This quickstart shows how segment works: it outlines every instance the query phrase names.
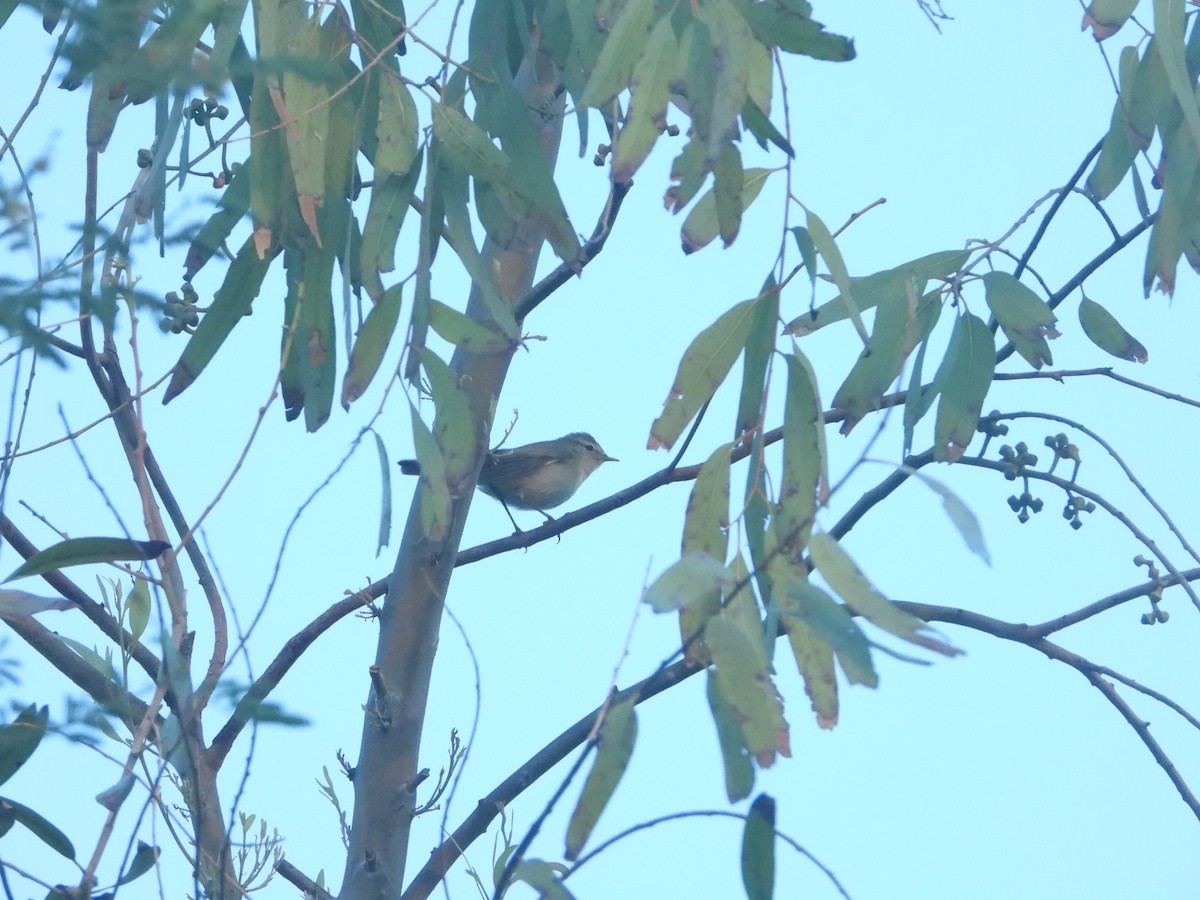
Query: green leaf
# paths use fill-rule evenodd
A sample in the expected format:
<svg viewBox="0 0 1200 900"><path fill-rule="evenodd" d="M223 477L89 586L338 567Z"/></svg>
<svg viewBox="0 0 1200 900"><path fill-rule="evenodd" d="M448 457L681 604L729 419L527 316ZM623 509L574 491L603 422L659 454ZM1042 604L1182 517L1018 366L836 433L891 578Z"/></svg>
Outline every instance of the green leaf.
<svg viewBox="0 0 1200 900"><path fill-rule="evenodd" d="M775 800L768 795L760 794L753 802L745 822L741 852L741 873L748 900L770 900L774 895L775 873Z"/></svg>
<svg viewBox="0 0 1200 900"><path fill-rule="evenodd" d="M690 553L700 553L715 561L725 561L728 549L731 443L717 448L701 467L689 498L685 518L681 554L686 557ZM721 609L721 586L725 582L719 582L706 595L687 601L680 609L680 630L686 659L694 664L707 663L710 659L702 639L694 637L702 631L708 620Z"/></svg>
<svg viewBox="0 0 1200 900"><path fill-rule="evenodd" d="M748 751L762 767L770 766L778 754L790 756L788 729L778 695L770 677L770 666L760 633L757 639L743 630L726 613L711 618L705 629L705 638L714 662L718 687L734 713Z"/></svg>
<svg viewBox="0 0 1200 900"><path fill-rule="evenodd" d="M250 194L250 183L247 161L237 168L217 205L217 209L199 230L188 249L184 265L184 279L189 281L222 245L249 210Z"/></svg>
<svg viewBox="0 0 1200 900"><path fill-rule="evenodd" d="M730 184L727 177L723 182L718 175L718 183L703 195L688 214L681 229L681 235L684 252L690 254L706 246L721 235L719 190L724 190ZM742 210L746 209L758 196L767 178L776 170L763 168L751 168L741 172L741 190L734 195ZM728 246L732 238L723 242Z"/></svg>
<svg viewBox="0 0 1200 900"><path fill-rule="evenodd" d="M430 541L436 543L445 536L449 524L452 499L446 476L446 468L442 453L432 432L420 417L415 407L410 405L414 445L420 464L419 482L421 521L422 531Z"/></svg>
<svg viewBox="0 0 1200 900"><path fill-rule="evenodd" d="M780 149L790 158L795 158L795 152L786 138L775 126L768 117L757 105L753 100L748 100L742 111L741 116L743 126L757 141L762 149L766 150L768 141Z"/></svg>
<svg viewBox="0 0 1200 900"><path fill-rule="evenodd" d="M130 883L153 868L160 855L160 849L139 840L134 855L125 871L121 875L117 883L118 886Z"/></svg>
<svg viewBox="0 0 1200 900"><path fill-rule="evenodd" d="M865 577L836 540L825 534L814 534L810 541L809 548L813 563L819 573L850 608L880 628L913 644L949 657L956 656L961 652L930 633L928 625L922 620L900 609L872 587Z"/></svg>
<svg viewBox="0 0 1200 900"><path fill-rule="evenodd" d="M1118 68L1120 83L1120 94L1114 105L1109 128L1102 145L1101 151L1086 181L1086 188L1089 194L1098 200L1102 200L1109 196L1122 181L1136 159L1137 149L1131 138L1131 125L1127 112L1127 106L1138 64L1138 55L1136 46L1127 46L1121 52Z"/></svg>
<svg viewBox="0 0 1200 900"><path fill-rule="evenodd" d="M953 250L933 253L893 268L851 280L855 306L862 313L890 299L904 299L911 281L923 282L933 279L941 279L962 268L969 256L969 250ZM799 337L850 317L850 312L842 298L839 296L815 309L802 315L787 324L785 331ZM811 260L805 255L811 278L816 278L815 255ZM804 255L805 248L798 229L792 229Z"/></svg>
<svg viewBox="0 0 1200 900"><path fill-rule="evenodd" d="M560 876L567 874L567 868L560 864L528 859L520 862L514 871L513 881L523 881L532 886L538 893L539 900L573 900L573 897L561 883Z"/></svg>
<svg viewBox="0 0 1200 900"><path fill-rule="evenodd" d="M505 352L513 346L513 341L505 335L482 323L436 300L432 300L429 309L429 322L434 331L445 340L474 354L495 354Z"/></svg>
<svg viewBox="0 0 1200 900"><path fill-rule="evenodd" d="M75 849L64 833L38 813L28 807L7 798L0 798L0 807L6 820L20 822L45 844L65 858L74 860L75 856Z"/></svg>
<svg viewBox="0 0 1200 900"><path fill-rule="evenodd" d="M755 298L736 304L696 337L685 352L661 414L652 425L648 449L670 448L703 405L709 401L726 377L745 345L754 317Z"/></svg>
<svg viewBox="0 0 1200 900"><path fill-rule="evenodd" d="M12 776L30 757L40 742L45 733L48 721L48 707L44 706L39 709L35 705L30 705L21 711L13 722L0 727L0 784L7 782Z"/></svg>
<svg viewBox="0 0 1200 900"><path fill-rule="evenodd" d="M915 426L926 414L939 394L935 385L923 385L924 357L929 344L927 340L921 343L915 358L906 391L903 421L904 430L903 447L903 455L907 456L912 450Z"/></svg>
<svg viewBox="0 0 1200 900"><path fill-rule="evenodd" d="M380 69L378 114L376 126L377 146L374 159L376 180L383 174L404 175L411 171L419 156L419 116L414 102L407 86L389 69Z"/></svg>
<svg viewBox="0 0 1200 900"><path fill-rule="evenodd" d="M341 400L345 406L361 397L377 373L395 331L402 301L402 284L396 284L387 290L369 312L355 339L348 366L343 381Z"/></svg>
<svg viewBox="0 0 1200 900"><path fill-rule="evenodd" d="M51 597L36 595L26 591L9 589L0 590L0 617L17 617L34 615L41 612L53 610L64 610L76 608L75 604L61 597Z"/></svg>
<svg viewBox="0 0 1200 900"><path fill-rule="evenodd" d="M969 550L982 559L987 565L991 566L992 560L987 549L981 524L971 509L960 497L939 481L921 472L915 470L910 472L942 498L944 509L951 521L962 537Z"/></svg>
<svg viewBox="0 0 1200 900"><path fill-rule="evenodd" d="M1168 77L1164 69L1161 55L1157 51L1158 37L1152 37L1146 46L1133 78L1128 95L1120 98L1119 102L1124 102L1129 123L1130 138L1137 150L1147 150L1153 140L1156 129L1162 125L1174 101Z"/></svg>
<svg viewBox="0 0 1200 900"><path fill-rule="evenodd" d="M780 619L796 654L795 643L791 641L791 635L797 622L810 630L800 632L804 638L810 632L832 648L849 683L877 687L878 679L872 663L869 643L847 609L810 581L805 566L778 556L769 567L780 610ZM806 677L806 686L822 727L833 727L837 713L837 686L832 674L809 668L809 660L797 657L797 662ZM810 674L815 678L812 684L807 681Z"/></svg>
<svg viewBox="0 0 1200 900"><path fill-rule="evenodd" d="M807 214L807 229L817 251L825 261L829 272L840 292L840 299L864 344L868 342L867 334L861 316L861 310L855 301L851 281L844 261L831 233L819 216L809 210Z"/></svg>
<svg viewBox="0 0 1200 900"><path fill-rule="evenodd" d="M164 405L191 385L215 355L234 327L250 310L274 258L274 252L261 257L258 253L254 237L247 239L226 272L225 277L212 302L190 339L175 367L163 398Z"/></svg>
<svg viewBox="0 0 1200 900"><path fill-rule="evenodd" d="M775 347L779 315L779 290L773 275L769 275L756 302L753 321L746 340L741 391L734 434L736 440L743 441L752 429L764 427L764 413L763 404L767 381L768 365Z"/></svg>
<svg viewBox="0 0 1200 900"><path fill-rule="evenodd" d="M706 680L707 698L717 731L718 740L722 756L727 796L731 803L739 801L749 795L753 787L755 779L754 767L745 745L735 712L719 689L715 672L709 668Z"/></svg>
<svg viewBox="0 0 1200 900"><path fill-rule="evenodd" d="M578 238L571 227L541 150L532 151L527 141L518 140L509 148L514 156L495 146L480 127L459 110L442 102L433 106L434 133L447 157L478 181L486 182L502 193L512 205L514 216L530 218L543 228L556 252L563 259L573 259L579 252ZM523 102L518 105L520 95L512 88L498 94L513 115L529 115ZM533 152L541 153L541 163L534 163Z"/></svg>
<svg viewBox="0 0 1200 900"><path fill-rule="evenodd" d="M652 17L655 11L655 0L630 0L621 9L617 18L612 24L578 104L585 107L605 104L628 86L635 68L649 39L652 26Z"/></svg>
<svg viewBox="0 0 1200 900"><path fill-rule="evenodd" d="M935 423L935 458L939 461L957 461L973 438L984 400L991 385L995 367L995 348L992 333L976 315L966 314L957 318L946 353L935 379L940 396Z"/></svg>
<svg viewBox="0 0 1200 900"><path fill-rule="evenodd" d="M1101 41L1115 34L1124 24L1132 14L1139 0L1092 0L1085 11L1081 29L1092 28L1095 39Z"/></svg>
<svg viewBox="0 0 1200 900"><path fill-rule="evenodd" d="M780 619L798 668L804 681L806 693L810 699L819 727L831 730L837 723L839 707L837 681L834 666L834 651L830 644L821 638L817 632L802 619L794 615L785 615L781 609Z"/></svg>
<svg viewBox="0 0 1200 900"><path fill-rule="evenodd" d="M1060 334L1054 327L1057 320L1049 305L1036 293L1008 272L994 271L983 275L986 302L1006 336L1013 344L1018 353L1036 369L1053 362L1047 339L1057 338Z"/></svg>
<svg viewBox="0 0 1200 900"><path fill-rule="evenodd" d="M383 439L377 432L371 429L375 442L380 469L381 483L380 487L381 499L380 522L376 556L389 543L392 518L391 460Z"/></svg>
<svg viewBox="0 0 1200 900"><path fill-rule="evenodd" d="M1078 313L1083 332L1096 346L1113 356L1138 363L1145 363L1148 358L1147 350L1140 342L1127 332L1110 312L1100 304L1084 296L1080 304Z"/></svg>
<svg viewBox="0 0 1200 900"><path fill-rule="evenodd" d="M1194 78L1188 71L1184 56L1186 19L1185 4L1182 0L1154 0L1155 32L1154 48L1160 57L1168 84L1180 109L1194 145L1200 150L1200 111L1197 107Z"/></svg>
<svg viewBox="0 0 1200 900"><path fill-rule="evenodd" d="M916 346L926 340L936 324L942 308L939 288L921 296L926 282L910 279L902 295L894 295L880 303L875 316L869 346L863 350L851 371L834 396L833 408L846 414L840 433L847 434L865 416L882 408L884 397L901 373L909 355Z"/></svg>
<svg viewBox="0 0 1200 900"><path fill-rule="evenodd" d="M410 206L421 171L421 157L420 156L404 175L388 174L376 175L359 250L359 264L362 271L363 284L373 301L378 302L383 292L380 274L394 271L396 242Z"/></svg>
<svg viewBox="0 0 1200 900"><path fill-rule="evenodd" d="M126 607L128 611L128 619L129 629L134 639L139 640L144 633L148 624L152 606L148 584L143 578L136 578L126 600Z"/></svg>
<svg viewBox="0 0 1200 900"><path fill-rule="evenodd" d="M808 360L796 349L792 354L784 355L788 369L787 392L783 429L783 473L779 491L779 503L774 526L778 542L784 553L795 555L802 551L812 530L818 506L824 503L828 490L823 416L815 374Z"/></svg>
<svg viewBox="0 0 1200 900"><path fill-rule="evenodd" d="M628 113L622 126L614 137L611 179L620 184L629 181L648 155L666 124L666 111L671 77L675 70L678 47L670 16L665 16L653 27L644 50L636 62L631 74L631 99Z"/></svg>
<svg viewBox="0 0 1200 900"><path fill-rule="evenodd" d="M445 476L448 484L456 486L472 475L476 460L476 433L468 399L462 390L449 366L429 350L421 348L420 358L430 384L435 407L433 434L441 451L445 467Z"/></svg>
<svg viewBox="0 0 1200 900"><path fill-rule="evenodd" d="M747 2L741 5L758 40L769 46L777 46L782 50L826 61L848 61L856 58L854 40L824 31L824 26L810 18L809 3L790 0L766 0L766 2Z"/></svg>
<svg viewBox="0 0 1200 900"><path fill-rule="evenodd" d="M600 816L625 772L631 758L637 735L637 722L635 708L636 697L631 696L610 706L604 718L598 740L596 755L568 825L565 856L569 860L575 860L592 832Z"/></svg>
<svg viewBox="0 0 1200 900"><path fill-rule="evenodd" d="M171 544L161 541L140 541L123 538L99 537L86 537L65 540L31 556L8 577L5 582L72 566L94 563L151 560L171 549Z"/></svg>
<svg viewBox="0 0 1200 900"><path fill-rule="evenodd" d="M688 608L695 604L704 602L714 592L720 592L732 586L734 578L724 564L707 553L699 550L692 550L683 554L680 559L667 568L644 592L643 601L649 604L655 612L672 612Z"/></svg>
<svg viewBox="0 0 1200 900"><path fill-rule="evenodd" d="M706 121L694 119L697 131L706 143L706 158L717 159L722 147L736 137L738 119L749 96L750 73L761 50L740 8L730 0L710 0L693 8L698 11L698 17L708 28L711 38L712 54L707 64L715 74L715 82L711 97L711 108ZM693 92L693 96L698 104L701 93Z"/></svg>

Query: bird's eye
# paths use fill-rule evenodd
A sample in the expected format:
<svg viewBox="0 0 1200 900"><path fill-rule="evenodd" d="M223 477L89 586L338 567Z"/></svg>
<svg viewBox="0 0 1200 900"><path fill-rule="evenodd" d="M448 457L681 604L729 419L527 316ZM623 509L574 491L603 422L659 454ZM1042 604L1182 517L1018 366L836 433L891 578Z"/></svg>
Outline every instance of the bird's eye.
<svg viewBox="0 0 1200 900"><path fill-rule="evenodd" d="M584 446L586 450L593 453L596 449L595 445L590 443L585 442Z"/></svg>

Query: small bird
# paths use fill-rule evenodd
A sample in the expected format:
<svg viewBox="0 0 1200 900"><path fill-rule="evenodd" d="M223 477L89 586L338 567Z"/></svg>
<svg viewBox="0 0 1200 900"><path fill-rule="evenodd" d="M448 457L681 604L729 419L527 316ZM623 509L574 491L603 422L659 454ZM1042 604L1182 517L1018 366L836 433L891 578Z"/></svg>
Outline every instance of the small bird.
<svg viewBox="0 0 1200 900"><path fill-rule="evenodd" d="M545 510L561 505L571 498L584 481L605 461L619 461L606 453L589 433L576 432L554 440L537 442L515 448L491 450L486 456L479 477L478 488L501 503L517 531L521 532L509 508L535 510L543 514L548 522L554 519ZM403 474L420 475L419 461L410 459L398 462Z"/></svg>

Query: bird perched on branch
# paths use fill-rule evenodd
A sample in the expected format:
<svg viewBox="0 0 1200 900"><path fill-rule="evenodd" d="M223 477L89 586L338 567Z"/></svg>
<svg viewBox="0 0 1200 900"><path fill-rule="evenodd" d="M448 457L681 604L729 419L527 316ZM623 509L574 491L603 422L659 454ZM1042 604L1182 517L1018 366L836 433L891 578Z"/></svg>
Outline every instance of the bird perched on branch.
<svg viewBox="0 0 1200 900"><path fill-rule="evenodd" d="M510 507L538 511L550 522L554 519L545 510L559 506L571 498L586 479L605 461L619 461L607 454L589 433L576 432L554 440L537 442L515 448L490 450L485 458L478 481L478 488L501 503L517 531L521 531L512 515ZM398 462L403 474L420 475L420 463L410 459Z"/></svg>

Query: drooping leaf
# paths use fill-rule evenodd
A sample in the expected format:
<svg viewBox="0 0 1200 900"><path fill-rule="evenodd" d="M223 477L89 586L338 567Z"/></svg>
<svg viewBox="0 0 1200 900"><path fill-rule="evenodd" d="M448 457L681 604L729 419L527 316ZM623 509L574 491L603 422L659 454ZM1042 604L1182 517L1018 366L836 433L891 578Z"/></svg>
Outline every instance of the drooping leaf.
<svg viewBox="0 0 1200 900"><path fill-rule="evenodd" d="M0 728L0 784L6 783L30 757L40 742L45 733L49 718L47 706L39 708L31 704L21 711L14 721Z"/></svg>
<svg viewBox="0 0 1200 900"><path fill-rule="evenodd" d="M763 404L767 382L768 365L775 348L779 314L779 290L773 275L767 278L756 302L753 321L746 340L741 391L734 434L735 440L744 440L747 433L753 429L764 427L764 413Z"/></svg>
<svg viewBox="0 0 1200 900"><path fill-rule="evenodd" d="M851 371L834 396L833 408L846 414L840 433L847 434L865 416L881 408L886 393L900 375L910 353L929 336L939 317L942 307L939 289L922 296L924 281L910 280L902 295L889 297L878 305L869 346L863 350Z"/></svg>
<svg viewBox="0 0 1200 900"><path fill-rule="evenodd" d="M986 546L982 526L972 510L960 497L941 482L918 470L911 473L942 498L943 507L955 528L960 534L969 550L982 559L987 565L991 566L991 558Z"/></svg>
<svg viewBox="0 0 1200 900"><path fill-rule="evenodd" d="M836 719L837 707L837 687L832 672L826 670L817 647L807 640L809 634L831 647L849 683L876 687L879 681L870 656L870 645L848 610L809 580L807 571L803 565L778 556L769 567L780 612L781 624L788 635L799 667L806 680L806 687L822 727L832 727ZM792 636L794 630L801 638L800 653ZM802 630L794 628L798 624L805 626Z"/></svg>
<svg viewBox="0 0 1200 900"><path fill-rule="evenodd" d="M728 547L730 468L731 443L717 448L701 468L693 487L686 510L681 553L685 557L690 553L701 553L714 561L724 562ZM708 662L708 655L702 639L696 637L710 618L720 610L723 580L717 580L707 594L697 599L690 599L680 607L680 630L686 659L694 663Z"/></svg>
<svg viewBox="0 0 1200 900"><path fill-rule="evenodd" d="M1132 14L1139 0L1091 0L1084 14L1081 30L1091 28L1096 41L1102 41L1116 33Z"/></svg>
<svg viewBox="0 0 1200 900"><path fill-rule="evenodd" d="M614 182L622 183L628 181L642 164L665 127L669 83L676 66L677 43L671 17L665 15L652 29L643 52L634 65L631 75L632 98L625 122L616 134L613 146L612 171L611 176Z"/></svg>
<svg viewBox="0 0 1200 900"><path fill-rule="evenodd" d="M135 640L139 640L144 633L148 624L152 607L150 593L147 581L141 578L136 578L126 598L126 608L128 612L128 627Z"/></svg>
<svg viewBox="0 0 1200 900"><path fill-rule="evenodd" d="M1006 336L1020 355L1036 369L1053 362L1047 339L1057 338L1060 334L1054 327L1057 320L1048 304L1037 294L1009 272L993 271L983 275L986 302Z"/></svg>
<svg viewBox="0 0 1200 900"><path fill-rule="evenodd" d="M372 429L377 451L377 456L380 468L381 482L380 487L381 499L380 522L376 555L389 544L392 516L391 459L382 437Z"/></svg>
<svg viewBox="0 0 1200 900"><path fill-rule="evenodd" d="M721 220L719 209L718 186L727 189L730 183L727 177L704 194L688 214L681 229L681 235L684 252L690 254L706 246L721 235ZM743 211L757 198L767 179L775 170L762 168L753 168L741 171L739 166L741 177L741 191L735 190L734 197ZM730 241L724 241L727 247Z"/></svg>
<svg viewBox="0 0 1200 900"><path fill-rule="evenodd" d="M134 855L129 864L118 880L117 884L122 885L130 883L152 869L158 859L161 852L159 848L139 840Z"/></svg>
<svg viewBox="0 0 1200 900"><path fill-rule="evenodd" d="M452 499L446 475L446 469L441 450L431 431L421 418L415 407L410 405L414 445L420 464L419 480L421 523L423 532L431 542L437 543L445 536L449 523Z"/></svg>
<svg viewBox="0 0 1200 900"><path fill-rule="evenodd" d="M869 341L861 316L861 309L856 300L846 265L830 231L823 221L815 213L807 211L807 230L817 251L824 260L829 272L840 292L840 299L864 344Z"/></svg>
<svg viewBox="0 0 1200 900"><path fill-rule="evenodd" d="M234 327L249 312L273 261L274 255L260 256L252 236L246 241L229 267L212 303L189 340L175 368L163 398L164 405L191 385L209 363Z"/></svg>
<svg viewBox="0 0 1200 900"><path fill-rule="evenodd" d="M242 163L236 170L218 202L217 209L201 228L189 247L184 265L184 280L190 280L221 246L249 210L250 198L250 182L247 163Z"/></svg>
<svg viewBox="0 0 1200 900"><path fill-rule="evenodd" d="M935 423L935 458L939 461L957 461L972 440L984 400L991 385L995 367L994 339L990 330L975 314L965 314L956 320L949 344L934 382L940 395Z"/></svg>
<svg viewBox="0 0 1200 900"><path fill-rule="evenodd" d="M823 504L828 493L828 480L824 433L824 422L815 374L809 362L798 350L784 357L788 367L787 392L783 430L783 473L779 491L779 500L774 527L777 539L784 553L795 555L802 550L813 527L818 506Z"/></svg>
<svg viewBox="0 0 1200 900"><path fill-rule="evenodd" d="M1098 347L1108 353L1119 358L1144 364L1149 357L1145 347L1124 329L1112 314L1100 304L1084 296L1079 307L1079 319L1085 335Z"/></svg>
<svg viewBox="0 0 1200 900"><path fill-rule="evenodd" d="M900 609L871 586L867 579L841 547L839 543L827 534L816 534L810 540L809 549L816 569L848 606L880 628L913 644L949 657L956 656L961 652L934 635L924 621Z"/></svg>
<svg viewBox="0 0 1200 900"><path fill-rule="evenodd" d="M151 560L171 549L171 544L161 541L141 541L123 538L103 537L85 537L65 540L33 555L14 571L5 581L12 580L72 566L94 563Z"/></svg>
<svg viewBox="0 0 1200 900"><path fill-rule="evenodd" d="M612 796L630 761L637 735L636 698L631 696L610 706L605 716L598 740L596 755L568 825L565 856L569 860L575 860L592 832L604 808Z"/></svg>
<svg viewBox="0 0 1200 900"><path fill-rule="evenodd" d="M1101 151L1086 181L1088 194L1101 201L1109 196L1123 180L1125 175L1132 167L1137 155L1137 149L1131 137L1131 125L1127 111L1139 60L1136 46L1127 46L1121 52L1118 65L1119 77L1119 95L1114 105L1109 128L1102 145Z"/></svg>
<svg viewBox="0 0 1200 900"><path fill-rule="evenodd" d="M736 304L696 337L685 352L662 413L652 425L648 449L670 448L702 406L710 400L743 350L754 316L754 299Z"/></svg>
<svg viewBox="0 0 1200 900"><path fill-rule="evenodd" d="M5 821L18 822L26 827L45 844L65 858L74 860L76 853L71 842L63 832L38 813L26 806L10 799L0 797L0 815Z"/></svg>
<svg viewBox="0 0 1200 900"><path fill-rule="evenodd" d="M341 400L344 405L354 402L362 395L376 374L392 338L398 320L402 297L402 284L397 284L388 289L368 314L355 339L348 366L344 377Z"/></svg>
<svg viewBox="0 0 1200 900"><path fill-rule="evenodd" d="M775 800L767 794L761 794L753 801L745 822L741 852L741 872L747 900L773 900L775 884Z"/></svg>
<svg viewBox="0 0 1200 900"><path fill-rule="evenodd" d="M791 756L787 724L783 716L782 705L770 677L770 668L762 639L748 634L723 613L712 618L706 627L705 640L713 658L718 687L731 708L742 732L744 745L760 766L769 767L778 755Z"/></svg>
<svg viewBox="0 0 1200 900"><path fill-rule="evenodd" d="M476 434L468 400L448 365L428 349L422 348L420 352L421 362L429 381L435 406L433 434L441 451L445 467L445 478L450 485L456 485L469 476L476 461Z"/></svg>
<svg viewBox="0 0 1200 900"><path fill-rule="evenodd" d="M716 728L722 757L727 795L730 802L736 802L748 796L753 788L755 777L754 766L743 739L742 732L735 713L718 686L715 671L708 669L706 681L707 698Z"/></svg>
<svg viewBox="0 0 1200 900"><path fill-rule="evenodd" d="M827 61L848 61L855 58L856 53L853 40L836 34L825 32L823 26L810 18L811 8L808 3L791 0L767 0L763 2L745 3L743 8L758 40L769 46L778 46L781 50Z"/></svg>
<svg viewBox="0 0 1200 900"><path fill-rule="evenodd" d="M582 95L578 101L580 106L599 106L607 102L629 85L634 69L642 55L654 24L652 17L655 11L655 0L631 0L621 8L618 16L611 26Z"/></svg>

